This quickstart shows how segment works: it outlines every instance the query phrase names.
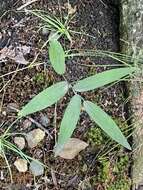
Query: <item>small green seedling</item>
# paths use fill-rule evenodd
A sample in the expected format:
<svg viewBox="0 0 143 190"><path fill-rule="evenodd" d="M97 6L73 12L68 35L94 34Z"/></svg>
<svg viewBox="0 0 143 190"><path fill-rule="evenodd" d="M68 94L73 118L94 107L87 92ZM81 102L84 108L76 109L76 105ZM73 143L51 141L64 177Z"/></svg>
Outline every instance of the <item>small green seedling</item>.
<svg viewBox="0 0 143 190"><path fill-rule="evenodd" d="M24 136L26 134L18 133L10 133L9 131L13 125L18 120L15 120L7 129L0 137L0 157L1 157L5 160L7 167L9 171L11 181L13 184L12 173L11 168L7 158L7 152L10 151L14 152L15 153L21 157L22 159L27 160L28 163L30 163L30 161L34 161L44 166L40 161L36 160L33 158L27 155L20 149L14 144L10 142L9 138L13 137L15 135L20 135ZM0 127L3 127L1 124Z"/></svg>
<svg viewBox="0 0 143 190"><path fill-rule="evenodd" d="M54 69L58 74L62 75L65 73L66 67L65 63L65 59L71 57L83 56L98 57L109 57L122 63L127 66L129 66L127 63L127 61L131 60L131 57L128 56L123 54L113 52L97 50L72 50L64 51L64 50L59 40L62 36L64 36L71 42L72 42L72 38L70 33L77 33L74 31L70 30L68 25L69 15L66 18L65 22L63 24L58 18L54 16L50 16L47 12L40 10L24 10L27 12L34 15L39 18L40 18L43 23L41 28L39 29L45 28L50 32L48 40L46 41L42 47L42 48L46 46L49 42L49 59L51 64ZM88 37L88 34L84 34L87 35Z"/></svg>
<svg viewBox="0 0 143 190"><path fill-rule="evenodd" d="M66 19L65 23L62 23L57 17L48 15L47 12L46 12L39 10L26 10L26 12L31 13L42 20L43 22L43 26L40 28L46 28L50 31L55 33L60 36L60 37L64 35L65 36L66 36L69 41L72 41L71 36L69 30L69 26L68 28L67 23L68 23Z"/></svg>
<svg viewBox="0 0 143 190"><path fill-rule="evenodd" d="M126 148L132 150L129 144L117 125L111 117L106 113L96 104L89 101L83 99L79 92L84 92L92 90L96 90L101 87L119 80L126 76L127 76L135 72L138 69L135 67L124 67L126 68L121 68L108 70L92 76L86 78L76 82L74 85L70 84L66 81L59 82L51 86L44 90L36 96L26 105L22 109L18 114L19 117L23 117L29 114L31 114L46 108L47 107L51 106L56 103L71 89L73 90L74 94L69 103L65 111L63 118L61 122L60 130L58 140L54 150L56 155L62 150L65 144L66 144L73 133L77 124L80 115L81 107L84 107L84 109L88 114L92 120L96 122L99 126L105 132L114 140Z"/></svg>
<svg viewBox="0 0 143 190"><path fill-rule="evenodd" d="M43 47L49 43L49 58L52 65L52 66L57 73L61 75L64 74L65 70L65 58L66 56L62 46L60 42L58 41L63 35L67 37L67 38L70 42L72 41L71 36L68 30L68 26L66 26L68 22L66 22L63 24L58 18L54 17L52 17L43 11L37 10L26 10L27 12L32 14L36 16L41 19L44 23L42 28L47 28L48 31L51 32L48 39L44 44Z"/></svg>
<svg viewBox="0 0 143 190"><path fill-rule="evenodd" d="M9 141L9 138L12 136L14 135L10 133L9 134L7 130L3 135L0 136L0 157L4 158L5 161L8 169L9 171L11 182L13 182L12 175L11 167L10 167L6 154L7 151L11 151L16 153L17 154L22 158L28 161L29 163L30 161L28 160L32 159L31 157L25 154L24 153L23 151L19 149L19 148Z"/></svg>
<svg viewBox="0 0 143 190"><path fill-rule="evenodd" d="M36 112L42 110L55 104L71 89L75 95L71 99L66 109L60 126L60 130L57 143L56 143L54 151L56 155L62 150L64 146L69 140L74 131L79 119L81 108L83 107L88 114L91 119L105 132L114 140L120 144L128 149L132 149L131 148L125 137L113 119L106 113L96 104L90 101L85 100L80 93L98 89L114 82L122 81L124 77L127 77L135 72L138 68L127 65L123 68L121 68L108 70L92 76L86 78L79 81L76 81L74 85L67 82L68 81L63 81L56 83L44 90L36 96L26 105L22 109L18 114L18 117L23 117ZM66 69L65 62L67 57L80 56L102 56L107 56L115 59L116 60L120 60L120 54L113 55L113 53L98 51L97 52L93 51L82 53L76 53L74 54L69 51L65 52L62 46L59 41L59 38L64 34L71 42L71 38L68 30L67 21L63 25L60 20L55 17L51 17L43 12L36 10L35 11L27 10L29 12L40 18L44 21L44 25L51 31L59 35L59 37L52 37L48 40L49 44L49 58L52 66L56 72L61 75L65 74ZM122 63L125 63L124 56Z"/></svg>

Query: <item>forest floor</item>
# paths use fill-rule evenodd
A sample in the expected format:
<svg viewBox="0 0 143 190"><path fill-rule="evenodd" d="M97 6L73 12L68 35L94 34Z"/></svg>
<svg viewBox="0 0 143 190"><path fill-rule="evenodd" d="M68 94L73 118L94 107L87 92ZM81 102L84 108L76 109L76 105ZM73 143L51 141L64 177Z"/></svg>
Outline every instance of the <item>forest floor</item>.
<svg viewBox="0 0 143 190"><path fill-rule="evenodd" d="M35 159L39 160L47 166L42 176L34 177L30 171L23 173L18 172L14 164L15 160L20 157L14 152L6 150L6 155L12 172L13 184L11 184L9 172L4 159L0 157L0 189L21 190L32 190L36 189L41 190L77 190L129 190L131 185L130 172L130 163L131 157L130 152L128 152L107 137L88 117L84 112L81 115L80 120L73 136L78 138L88 143L88 147L72 160L68 160L58 157L54 157L53 150L58 131L58 127L69 99L70 93L65 98L58 103L56 111L57 129L53 128L55 110L55 106L45 109L44 111L32 115L33 120L42 125L41 117L44 115L48 119L48 124L46 128L50 134L51 138L47 135L35 148L30 148L26 145L23 151L28 155ZM62 80L53 70L49 65L48 51L46 46L41 50L42 46L48 38L49 32L39 30L41 20L34 16L17 10L22 4L22 1L14 0L12 1L6 1L2 5L0 16L0 73L0 124L1 122L0 134L3 134L7 128L16 118L16 113L9 109L11 105L19 109L23 106L35 95L56 81ZM72 45L64 39L62 41L65 49L100 50L105 50L115 52L120 52L119 20L119 6L113 1L87 0L72 0L70 3L70 11L73 11L69 26L72 32ZM104 110L114 118L123 131L128 129L127 119L128 115L128 111L126 88L123 82L110 87L98 90L98 92L86 93L84 95L87 99L97 102ZM75 57L69 59L66 64L67 68L65 76L70 82L72 82L99 72L103 70L115 67L119 63L113 59L105 57ZM59 18L66 19L69 5L66 0L59 1L57 0L42 0L34 3L27 7L27 9L40 9L44 10L51 15L55 15ZM38 127L33 123L29 124L27 118L22 118L12 126L12 133L26 133ZM33 67L27 67L32 62L36 55L39 55L36 60ZM13 144L15 135L10 137L9 141ZM15 57L20 52L21 57ZM9 54L5 53L9 50Z"/></svg>

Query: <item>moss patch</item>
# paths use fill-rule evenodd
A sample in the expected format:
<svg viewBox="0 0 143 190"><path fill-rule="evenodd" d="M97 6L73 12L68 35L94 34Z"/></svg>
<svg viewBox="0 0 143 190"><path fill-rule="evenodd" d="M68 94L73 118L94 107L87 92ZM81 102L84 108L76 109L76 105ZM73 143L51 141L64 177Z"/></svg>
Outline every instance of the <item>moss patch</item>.
<svg viewBox="0 0 143 190"><path fill-rule="evenodd" d="M129 176L128 175L129 172L130 156L129 154L125 152L122 146L117 146L116 148L116 144L111 140L110 142L110 138L97 126L90 128L86 135L86 137L94 150L97 151L97 155L98 154L98 150L102 150L106 143L107 145L101 154L98 157L96 163L97 170L97 174L90 178L90 182L92 187L95 186L97 189L100 186L104 187L105 190L129 190L131 186L131 181ZM124 133L126 135L130 134L129 133L129 127L126 122L119 118L114 118L114 120ZM108 148L108 146L107 142L112 144ZM114 151L109 151L114 147L115 145L115 147ZM104 153L107 152L107 154Z"/></svg>

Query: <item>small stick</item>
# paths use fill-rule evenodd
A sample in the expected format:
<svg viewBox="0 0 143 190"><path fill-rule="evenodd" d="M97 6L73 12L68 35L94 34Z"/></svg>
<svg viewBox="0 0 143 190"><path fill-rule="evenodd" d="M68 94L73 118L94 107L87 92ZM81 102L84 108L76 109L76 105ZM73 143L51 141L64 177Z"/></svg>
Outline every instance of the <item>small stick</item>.
<svg viewBox="0 0 143 190"><path fill-rule="evenodd" d="M47 129L44 128L40 123L36 121L32 118L28 116L27 115L27 119L28 119L38 127L44 131L45 131L46 135L47 133L48 135L51 139L53 138Z"/></svg>
<svg viewBox="0 0 143 190"><path fill-rule="evenodd" d="M100 1L107 9L108 6L101 0Z"/></svg>
<svg viewBox="0 0 143 190"><path fill-rule="evenodd" d="M47 133L48 135L52 140L53 138L47 129L44 128L40 123L36 121L32 118L28 116L26 116L26 118L36 125L36 126L44 131L45 131L46 135ZM19 112L19 109L16 108L12 106L10 106L11 109L17 112Z"/></svg>
<svg viewBox="0 0 143 190"><path fill-rule="evenodd" d="M29 1L18 8L17 7L17 11L19 11L25 8L31 4L39 0L29 0Z"/></svg>
<svg viewBox="0 0 143 190"><path fill-rule="evenodd" d="M54 185L57 190L58 188L58 186L56 176L54 171L51 167L51 174L53 182Z"/></svg>

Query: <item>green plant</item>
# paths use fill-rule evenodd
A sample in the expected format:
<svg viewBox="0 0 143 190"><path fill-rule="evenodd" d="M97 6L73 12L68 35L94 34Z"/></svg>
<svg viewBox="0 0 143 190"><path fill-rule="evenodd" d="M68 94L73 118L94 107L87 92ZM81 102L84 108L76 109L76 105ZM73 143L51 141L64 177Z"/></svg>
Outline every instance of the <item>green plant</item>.
<svg viewBox="0 0 143 190"><path fill-rule="evenodd" d="M91 128L90 128L86 136L87 136L87 138L90 144L94 147L98 147L102 146L105 140L104 141L103 133L101 129L95 126Z"/></svg>
<svg viewBox="0 0 143 190"><path fill-rule="evenodd" d="M70 42L72 41L71 36L69 32L69 28L68 25L67 27L69 15L67 18L64 24L57 18L55 16L53 17L49 15L43 11L39 10L26 10L26 12L30 13L36 16L42 20L44 22L42 27L40 28L45 28L49 31L51 32L48 39L44 44L41 49L43 49L49 42L49 58L52 65L52 66L57 73L61 75L64 74L65 70L65 61L66 55L60 42L59 41L59 37L60 39L63 35L67 37L67 38ZM33 59L35 60L31 63L34 63L36 59ZM59 63L61 64L57 64L57 62Z"/></svg>
<svg viewBox="0 0 143 190"><path fill-rule="evenodd" d="M10 133L8 133L8 131L4 132L0 137L0 157L4 158L5 161L9 171L11 182L13 182L12 178L12 174L11 170L6 154L7 151L11 151L17 153L19 156L28 161L31 159L32 159L32 158L22 152L19 148L9 141L9 138L14 135Z"/></svg>
<svg viewBox="0 0 143 190"><path fill-rule="evenodd" d="M131 185L131 181L128 175L127 176L128 172L129 156L130 155L118 155L115 160L115 156L113 161L106 157L101 159L99 159L98 175L95 175L93 178L93 183L102 183L103 186L107 188L104 189L111 190L126 190L130 189Z"/></svg>
<svg viewBox="0 0 143 190"><path fill-rule="evenodd" d="M43 23L40 29L44 28L48 28L47 29L55 34L54 37L55 40L55 37L58 38L62 36L63 35L65 35L70 42L71 40L71 36L69 30L68 24L69 14L68 16L65 22L66 23L62 23L56 16L51 16L47 14L47 12L40 10L26 10L26 12L30 13L41 19L43 22ZM52 40L52 35L51 38Z"/></svg>
<svg viewBox="0 0 143 190"><path fill-rule="evenodd" d="M111 184L111 182L107 189L108 190L115 190L113 189L120 190L127 190L131 188L131 181L127 174L128 169L129 165L129 155L120 155L114 164L114 166L113 171L112 171L114 175L116 180Z"/></svg>
<svg viewBox="0 0 143 190"><path fill-rule="evenodd" d="M82 96L77 93L93 90L119 80L124 77L136 71L136 67L127 67L125 68L112 69L86 78L76 82L74 85L70 84L66 81L59 82L51 86L44 90L36 96L25 106L23 108L18 114L19 117L23 117L27 115L41 110L54 104L59 100L67 93L69 89L73 89L74 95L71 100L65 111L64 116L61 123L59 135L57 143L54 150L56 155L60 152L71 136L75 128L79 118L81 108L83 104L85 110L94 122L99 125L101 129L105 132L113 139L120 144L129 149L131 148L126 139L116 124L109 115L102 110L98 105L89 101L84 100ZM57 61L55 65L58 65Z"/></svg>
<svg viewBox="0 0 143 190"><path fill-rule="evenodd" d="M121 179L115 182L106 189L109 190L116 190L114 189L119 190L129 190L131 187L131 181L128 179L123 179L125 178Z"/></svg>
<svg viewBox="0 0 143 190"><path fill-rule="evenodd" d="M114 140L125 147L131 150L131 148L126 139L113 119L106 113L96 104L86 100L82 97L80 93L97 89L114 82L117 82L125 77L127 77L136 71L138 69L135 67L131 67L126 64L126 67L123 68L113 69L91 76L71 84L67 80L56 83L44 90L32 99L28 104L24 106L22 110L18 112L18 117L23 117L27 115L41 110L53 105L65 95L70 89L73 91L74 95L71 99L65 111L63 118L61 122L60 130L57 143L54 150L56 155L62 150L64 146L68 141L72 134L77 124L80 115L81 107L83 106L85 111L86 111L92 120L96 122L96 124ZM43 12L36 10L35 11L27 10L29 12L40 18L44 21L44 26L46 26L50 31L54 32L54 36L50 36L47 42L49 42L49 57L51 64L53 68L58 74L62 75L66 72L66 68L65 61L66 63L66 58L76 56L108 56L117 60L120 60L120 54L113 55L113 53L98 51L87 51L80 53L71 53L75 50L69 51L64 51L64 50L60 42L58 41L61 36L64 35L71 41L71 38L69 33L68 21L63 24L60 20L55 17L51 17ZM125 63L125 59L123 56L123 61L121 60L122 63Z"/></svg>
<svg viewBox="0 0 143 190"><path fill-rule="evenodd" d="M99 179L97 180L103 183L108 183L110 180L111 176L108 174L110 174L111 166L110 161L105 159L99 161L102 163L100 163L101 165L99 169L98 176L97 178Z"/></svg>
<svg viewBox="0 0 143 190"><path fill-rule="evenodd" d="M0 157L4 158L5 161L8 169L9 171L11 182L13 182L12 175L12 173L10 165L7 158L7 152L11 151L15 153L25 160L30 163L31 160L35 161L40 164L44 166L40 161L36 160L33 158L24 153L24 152L15 145L12 143L11 143L9 139L15 135L20 135L24 136L26 134L20 133L9 133L10 128L12 127L14 123L16 123L17 120L15 120L6 130L1 136L0 134ZM2 124L0 127L3 127Z"/></svg>
<svg viewBox="0 0 143 190"><path fill-rule="evenodd" d="M123 64L127 66L131 66L126 62L131 61L131 57L123 54L113 52L97 50L79 50L75 49L64 51L64 50L59 40L62 36L65 36L71 43L72 41L71 33L76 34L80 34L82 33L71 30L70 29L68 25L70 21L70 14L68 14L65 20L65 22L61 22L61 20L55 16L50 16L52 15L47 14L47 12L40 10L26 10L28 9L24 10L28 13L32 14L39 18L44 22L40 28L40 29L45 28L50 32L49 38L48 39L44 44L41 49L43 49L49 42L49 56L50 62L52 66L57 73L61 75L64 74L66 67L65 63L65 59L71 57L83 56L98 57L108 57L118 61ZM32 64L36 61L38 54L32 63ZM88 36L93 38L94 37L87 34L83 34ZM124 66L122 65L121 65L119 66Z"/></svg>
<svg viewBox="0 0 143 190"><path fill-rule="evenodd" d="M49 53L49 57L52 65L54 69L57 73L61 75L65 73L65 53L61 45L58 41L53 39L53 40L50 41Z"/></svg>
<svg viewBox="0 0 143 190"><path fill-rule="evenodd" d="M45 82L45 77L43 73L36 73L34 77L33 76L33 80L37 83L41 84Z"/></svg>

